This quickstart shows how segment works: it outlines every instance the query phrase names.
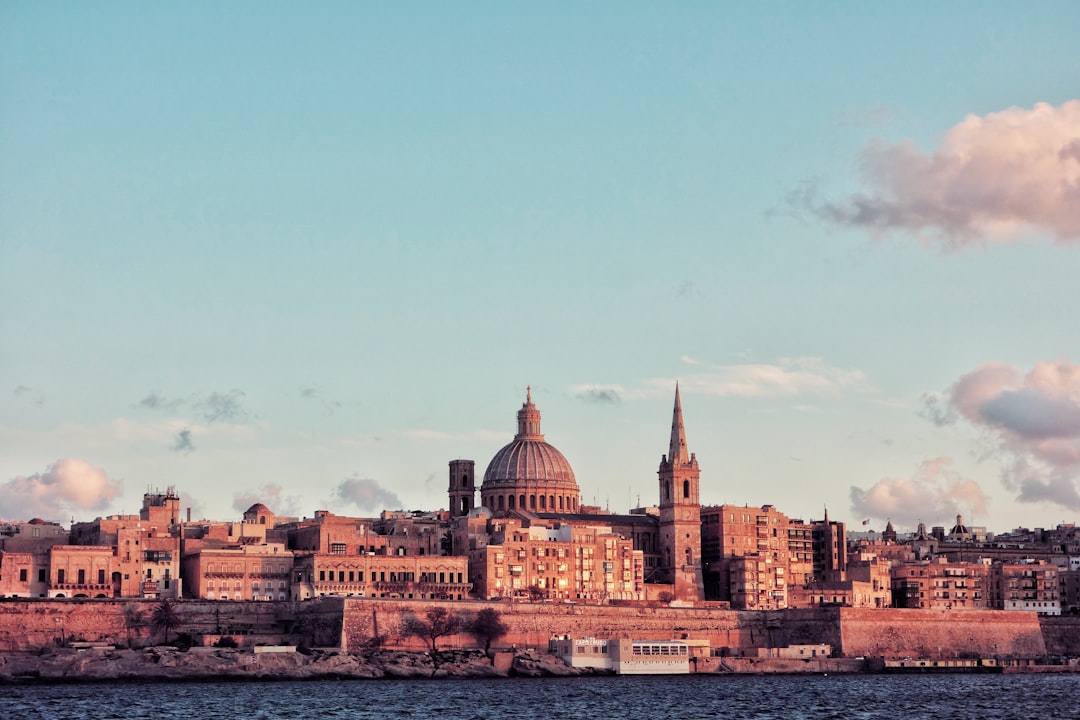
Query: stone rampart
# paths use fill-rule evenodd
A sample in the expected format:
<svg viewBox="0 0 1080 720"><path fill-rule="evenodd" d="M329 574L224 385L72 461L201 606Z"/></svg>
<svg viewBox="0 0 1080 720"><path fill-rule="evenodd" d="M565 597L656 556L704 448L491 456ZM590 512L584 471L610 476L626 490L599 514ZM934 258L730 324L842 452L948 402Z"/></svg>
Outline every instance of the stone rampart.
<svg viewBox="0 0 1080 720"><path fill-rule="evenodd" d="M793 611L786 613L743 612L708 608L687 608L627 606L601 606L554 603L496 603L477 601L452 602L448 607L466 617L473 616L482 609L496 608L509 631L497 645L546 649L550 637L563 634L580 637L706 640L712 647L775 647L784 645L825 643L837 646L840 639L835 610ZM343 619L344 645L350 650L360 650L378 635L387 646L422 650L422 640L404 636L404 625L411 616L423 619L425 612L434 605L430 602L397 600L346 599ZM440 639L440 647L470 647L477 641L471 636L463 634Z"/></svg>
<svg viewBox="0 0 1080 720"><path fill-rule="evenodd" d="M323 598L298 603L182 601L175 606L180 623L171 633L254 636L270 639L275 635L303 638L317 646L341 646L353 652L370 647L376 636L385 647L423 650L423 639L405 637L404 624L411 617L423 618L429 608L440 604L467 618L484 609L495 608L510 631L494 646L545 649L551 635L590 636L608 638L677 639L704 641L714 648L749 649L805 644L827 644L846 656L933 657L1080 655L1080 618L1038 618L1034 613L993 611L871 610L836 608L758 612L720 609L467 601L448 603L402 600ZM151 622L156 600L0 600L0 652L30 650L61 643L84 642L140 647L164 639ZM439 648L472 648L483 644L470 634L439 638Z"/></svg>
<svg viewBox="0 0 1080 720"><path fill-rule="evenodd" d="M84 642L141 647L163 639L163 632L153 626L152 615L160 601L122 599L6 600L0 601L0 652L32 650L48 646ZM186 600L175 603L178 624L169 633L174 638L177 633L273 637L301 632L321 644L337 643L343 602L333 597L301 603L237 602Z"/></svg>
<svg viewBox="0 0 1080 720"><path fill-rule="evenodd" d="M888 658L928 658L1009 656L1036 657L1044 656L1047 652L1038 617L1035 612L972 611L913 609L864 610L843 608L839 612L843 653L848 656L880 656Z"/></svg>
<svg viewBox="0 0 1080 720"><path fill-rule="evenodd" d="M1040 617L1039 621L1045 641L1047 652L1051 655L1057 655L1073 657L1080 657L1080 616L1073 615L1071 616L1054 616Z"/></svg>

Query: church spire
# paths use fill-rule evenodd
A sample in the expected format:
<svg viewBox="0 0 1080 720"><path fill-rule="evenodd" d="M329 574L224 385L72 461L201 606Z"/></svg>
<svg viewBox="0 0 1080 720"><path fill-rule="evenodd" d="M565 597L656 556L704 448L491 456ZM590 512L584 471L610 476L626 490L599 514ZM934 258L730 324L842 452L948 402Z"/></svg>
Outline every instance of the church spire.
<svg viewBox="0 0 1080 720"><path fill-rule="evenodd" d="M685 434L679 387L678 382L676 387L671 434L668 459L672 464L685 464L690 461Z"/></svg>

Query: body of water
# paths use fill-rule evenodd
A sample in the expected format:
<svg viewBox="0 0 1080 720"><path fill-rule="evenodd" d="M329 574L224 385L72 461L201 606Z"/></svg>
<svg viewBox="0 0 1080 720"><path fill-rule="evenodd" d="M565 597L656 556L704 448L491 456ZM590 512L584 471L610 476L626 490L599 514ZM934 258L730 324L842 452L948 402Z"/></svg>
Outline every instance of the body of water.
<svg viewBox="0 0 1080 720"><path fill-rule="evenodd" d="M0 717L24 720L144 719L151 720L226 718L240 720L290 718L388 718L496 720L605 719L677 720L697 718L880 718L1003 719L1038 718L1042 720L1080 718L1080 675L949 675L716 676L606 677L527 679L359 680L297 682L123 683L0 687Z"/></svg>

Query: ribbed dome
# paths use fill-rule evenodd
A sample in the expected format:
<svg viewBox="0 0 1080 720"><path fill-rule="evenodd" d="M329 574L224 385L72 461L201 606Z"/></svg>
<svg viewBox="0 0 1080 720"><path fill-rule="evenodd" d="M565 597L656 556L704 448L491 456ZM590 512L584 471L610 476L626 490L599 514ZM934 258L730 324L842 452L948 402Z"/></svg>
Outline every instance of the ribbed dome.
<svg viewBox="0 0 1080 720"><path fill-rule="evenodd" d="M571 466L561 452L547 442L523 439L516 439L498 451L491 461L484 475L483 484L508 482L514 484L540 481L545 483L553 481L576 486L576 480Z"/></svg>

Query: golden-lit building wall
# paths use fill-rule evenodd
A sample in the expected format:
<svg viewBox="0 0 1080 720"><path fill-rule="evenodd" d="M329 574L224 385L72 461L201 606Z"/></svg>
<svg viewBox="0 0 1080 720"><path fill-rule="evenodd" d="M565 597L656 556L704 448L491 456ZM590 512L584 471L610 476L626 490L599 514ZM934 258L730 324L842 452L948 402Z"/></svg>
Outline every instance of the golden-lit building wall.
<svg viewBox="0 0 1080 720"><path fill-rule="evenodd" d="M291 599L301 600L325 595L421 599L464 599L471 589L468 558L432 555L376 555L365 553L356 555L334 554L312 554L298 557L292 572Z"/></svg>
<svg viewBox="0 0 1080 720"><path fill-rule="evenodd" d="M736 609L761 610L775 610L789 607L786 563L775 561L771 554L763 552L750 554L728 559L726 563L728 570L731 608Z"/></svg>
<svg viewBox="0 0 1080 720"><path fill-rule="evenodd" d="M616 535L601 527L562 526L558 528L534 527L524 528L510 521L491 536L490 543L470 550L470 568L476 586L475 593L483 598L526 597L532 594L552 600L596 601L644 599L644 554L634 548L633 540Z"/></svg>
<svg viewBox="0 0 1080 720"><path fill-rule="evenodd" d="M992 590L993 609L1031 611L1044 615L1061 615L1060 586L1058 576L1059 569L1054 565L1041 561L1032 561L1019 563L997 563L993 565L992 574L993 592Z"/></svg>
<svg viewBox="0 0 1080 720"><path fill-rule="evenodd" d="M809 583L815 579L814 570L814 558L813 525L799 520L789 520L787 525L788 545L789 581L792 585Z"/></svg>
<svg viewBox="0 0 1080 720"><path fill-rule="evenodd" d="M343 554L349 556L367 553L386 554L388 545L388 538L375 532L372 526L373 520L334 515L326 511L318 511L314 519L301 522L287 530L289 548L298 553L302 552Z"/></svg>
<svg viewBox="0 0 1080 720"><path fill-rule="evenodd" d="M786 586L790 582L789 549L794 540L797 552L805 552L803 537L789 535L789 519L770 504L760 507L748 506L722 505L702 507L702 553L705 566L706 595L709 600L729 601L732 608L773 609L786 606ZM797 576L806 574L807 563L804 558L797 563ZM741 562L740 558L751 558L749 564ZM805 528L796 525L796 530L800 532Z"/></svg>
<svg viewBox="0 0 1080 720"><path fill-rule="evenodd" d="M47 549L39 552L24 552L0 551L0 597L46 597L49 585L48 578L49 566Z"/></svg>
<svg viewBox="0 0 1080 720"><path fill-rule="evenodd" d="M891 569L891 582L894 606L902 608L931 609L968 609L978 610L991 608L989 585L990 566L985 563L924 562L896 566Z"/></svg>
<svg viewBox="0 0 1080 720"><path fill-rule="evenodd" d="M189 597L210 600L289 600L290 586L294 556L281 542L261 545L248 545L226 548L213 548L205 547L183 557L183 569Z"/></svg>
<svg viewBox="0 0 1080 720"><path fill-rule="evenodd" d="M113 548L108 546L92 546L54 545L49 551L50 577L47 592L48 597L61 598L85 597L96 598L114 597L116 592L112 580Z"/></svg>

